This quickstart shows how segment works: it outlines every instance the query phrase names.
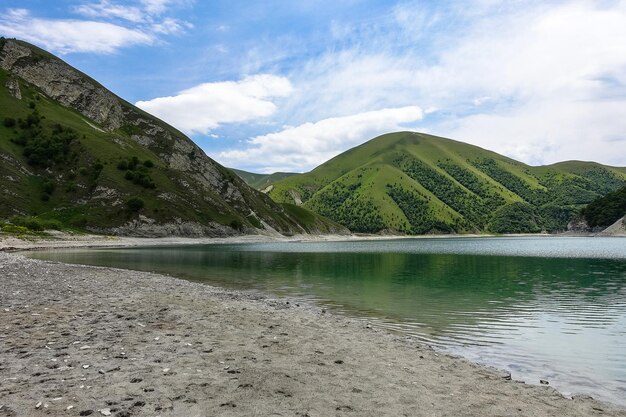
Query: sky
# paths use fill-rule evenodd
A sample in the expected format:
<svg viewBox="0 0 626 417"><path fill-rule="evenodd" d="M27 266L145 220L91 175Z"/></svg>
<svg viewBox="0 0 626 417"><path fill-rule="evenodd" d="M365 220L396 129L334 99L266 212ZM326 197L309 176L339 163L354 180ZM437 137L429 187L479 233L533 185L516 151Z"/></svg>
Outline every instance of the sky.
<svg viewBox="0 0 626 417"><path fill-rule="evenodd" d="M92 77L124 99L172 124L193 139L211 157L226 166L257 172L305 172L348 149L386 132L410 130L451 138L486 148L535 166L566 160L589 160L626 167L626 0L560 0L548 1L523 0L411 1L354 0L245 1L241 0L0 0L0 35L26 40L50 51Z"/></svg>

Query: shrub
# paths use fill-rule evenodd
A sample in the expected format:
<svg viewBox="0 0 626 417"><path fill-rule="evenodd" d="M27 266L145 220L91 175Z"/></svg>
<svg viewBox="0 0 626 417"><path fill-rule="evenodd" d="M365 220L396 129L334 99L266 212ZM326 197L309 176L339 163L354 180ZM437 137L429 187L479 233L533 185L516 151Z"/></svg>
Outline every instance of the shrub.
<svg viewBox="0 0 626 417"><path fill-rule="evenodd" d="M16 121L14 118L6 117L3 121L3 125L8 128L10 128L15 127L17 122Z"/></svg>
<svg viewBox="0 0 626 417"><path fill-rule="evenodd" d="M150 168L154 167L154 163L150 160L145 160L143 164L146 168Z"/></svg>
<svg viewBox="0 0 626 417"><path fill-rule="evenodd" d="M5 225L2 229L3 232L7 233L20 235L23 234L28 234L29 230L26 228L22 226L12 225Z"/></svg>
<svg viewBox="0 0 626 417"><path fill-rule="evenodd" d="M34 217L26 216L15 216L11 218L11 222L16 226L20 226L32 231L40 231L44 230L44 226L40 220Z"/></svg>
<svg viewBox="0 0 626 417"><path fill-rule="evenodd" d="M56 184L52 181L48 180L44 182L42 186L42 191L47 194L52 194L54 191L56 187Z"/></svg>
<svg viewBox="0 0 626 417"><path fill-rule="evenodd" d="M127 208L132 212L137 212L143 208L145 204L143 200L141 198L135 197L131 197L126 203Z"/></svg>

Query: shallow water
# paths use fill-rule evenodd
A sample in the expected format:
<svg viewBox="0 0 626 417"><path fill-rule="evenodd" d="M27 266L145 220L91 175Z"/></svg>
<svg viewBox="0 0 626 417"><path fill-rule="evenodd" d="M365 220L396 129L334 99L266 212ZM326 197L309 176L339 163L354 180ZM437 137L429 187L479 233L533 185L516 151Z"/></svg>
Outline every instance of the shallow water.
<svg viewBox="0 0 626 417"><path fill-rule="evenodd" d="M30 253L32 257L75 263L109 266L160 272L228 288L256 290L313 301L345 314L355 315L383 327L409 334L428 343L478 362L510 370L514 378L537 384L542 378L565 394L583 393L626 406L626 238L503 237L499 238L455 238L344 242L301 242L52 251Z"/></svg>

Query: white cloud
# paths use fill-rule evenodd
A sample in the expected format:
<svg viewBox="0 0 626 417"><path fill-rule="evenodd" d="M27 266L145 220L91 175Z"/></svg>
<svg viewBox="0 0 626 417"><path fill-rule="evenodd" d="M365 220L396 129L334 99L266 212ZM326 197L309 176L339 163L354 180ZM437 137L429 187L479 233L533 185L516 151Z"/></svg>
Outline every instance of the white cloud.
<svg viewBox="0 0 626 417"><path fill-rule="evenodd" d="M71 20L52 20L32 18L28 12L22 9L9 11L4 17L0 17L0 32L6 36L19 38L39 45L47 49L62 53L77 52L111 53L122 47L139 44L151 44L156 40L150 34L109 23L91 21Z"/></svg>
<svg viewBox="0 0 626 417"><path fill-rule="evenodd" d="M133 6L126 6L114 4L107 0L102 0L97 3L88 3L79 5L74 8L75 12L82 15L93 18L99 17L112 18L121 18L136 23L145 20L144 13L140 8Z"/></svg>
<svg viewBox="0 0 626 417"><path fill-rule="evenodd" d="M538 6L527 11L480 22L463 41L443 54L440 64L419 73L422 86L433 86L427 94L438 101L437 106L453 107L457 98L440 91L453 92L460 97L489 96L486 108L460 115L439 126L440 133L483 146L533 164L550 163L568 159L596 160L606 163L626 165L626 153L616 151L609 141L626 130L626 121L621 116L626 106L626 3L598 4L585 1L574 1L554 7Z"/></svg>
<svg viewBox="0 0 626 417"><path fill-rule="evenodd" d="M329 118L313 123L305 123L295 127L287 127L281 131L251 138L248 142L249 146L242 150L232 150L220 153L218 159L229 166L249 166L263 161L263 172L286 171L294 171L298 172L310 169L322 163L341 152L377 135L397 130L407 130L406 126L419 121L423 116L422 110L414 105L400 108L389 108L380 110L364 112L348 116Z"/></svg>
<svg viewBox="0 0 626 417"><path fill-rule="evenodd" d="M101 0L97 2L86 2L74 7L72 12L94 20L64 19L50 19L33 17L27 9L8 9L0 19L0 33L32 42L54 52L62 54L76 52L112 53L121 48L140 44L148 45L157 43L159 35L180 34L193 27L190 23L162 15L171 5L189 3L189 0L143 0L136 6L128 6L109 0Z"/></svg>
<svg viewBox="0 0 626 417"><path fill-rule="evenodd" d="M154 33L163 34L178 34L183 32L187 29L193 28L193 25L189 23L170 18L166 18L161 21L151 24L151 29Z"/></svg>
<svg viewBox="0 0 626 417"><path fill-rule="evenodd" d="M328 51L297 67L289 76L298 91L286 101L280 114L282 119L302 123L307 120L327 118L339 114L353 114L375 108L418 105L431 111L420 125L433 133L472 143L533 163L551 163L569 158L589 159L626 166L626 152L614 152L615 137L623 137L626 118L619 116L626 106L626 2L597 2L582 0L551 2L530 1L513 3L496 0L478 0L462 6L445 3L431 14L420 1L396 7L385 23L378 19L371 31L346 28L339 34L333 25L334 36L357 32L359 38L345 49Z"/></svg>
<svg viewBox="0 0 626 417"><path fill-rule="evenodd" d="M136 102L137 106L188 133L195 132L205 134L225 123L229 123L253 121L270 116L276 112L277 106L269 99L288 96L293 90L292 86L288 79L266 74L247 77L237 82L231 81L211 83L205 83L180 92L174 96L156 98L148 101Z"/></svg>
<svg viewBox="0 0 626 417"><path fill-rule="evenodd" d="M163 13L167 8L171 4L177 2L172 0L139 0L144 7L148 13L157 15Z"/></svg>

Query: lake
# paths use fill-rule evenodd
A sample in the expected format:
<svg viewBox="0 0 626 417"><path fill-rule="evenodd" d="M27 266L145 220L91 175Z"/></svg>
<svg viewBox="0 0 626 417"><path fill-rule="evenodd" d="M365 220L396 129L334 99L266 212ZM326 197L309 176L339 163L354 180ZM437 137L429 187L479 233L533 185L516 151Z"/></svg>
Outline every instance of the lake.
<svg viewBox="0 0 626 417"><path fill-rule="evenodd" d="M517 237L477 238L434 238L333 242L294 242L50 251L28 253L31 257L64 262L117 267L165 273L226 288L259 291L315 303L342 314L358 317L372 324L415 337L439 349L464 356L473 361L509 370L514 378L536 384L543 378L564 394L583 393L626 406L626 238Z"/></svg>

